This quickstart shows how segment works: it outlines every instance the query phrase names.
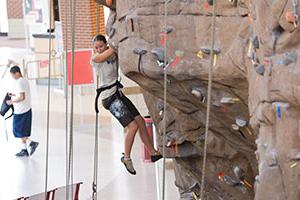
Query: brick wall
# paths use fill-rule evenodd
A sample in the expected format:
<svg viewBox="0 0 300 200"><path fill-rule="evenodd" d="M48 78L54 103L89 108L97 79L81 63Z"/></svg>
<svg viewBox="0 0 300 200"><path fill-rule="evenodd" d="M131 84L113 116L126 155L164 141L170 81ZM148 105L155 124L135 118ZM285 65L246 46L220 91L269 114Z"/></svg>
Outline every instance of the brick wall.
<svg viewBox="0 0 300 200"><path fill-rule="evenodd" d="M8 19L23 19L23 0L7 0L7 11Z"/></svg>
<svg viewBox="0 0 300 200"><path fill-rule="evenodd" d="M91 41L93 37L97 31L97 3L93 0L81 0L77 1L76 10L76 27L75 48L80 49L91 48ZM67 38L68 44L68 49L71 50L71 9L67 7L69 0L60 0L60 16L62 23L63 33L64 45ZM104 9L101 5L100 10L100 33L104 34ZM66 38L65 29L67 26L67 36Z"/></svg>

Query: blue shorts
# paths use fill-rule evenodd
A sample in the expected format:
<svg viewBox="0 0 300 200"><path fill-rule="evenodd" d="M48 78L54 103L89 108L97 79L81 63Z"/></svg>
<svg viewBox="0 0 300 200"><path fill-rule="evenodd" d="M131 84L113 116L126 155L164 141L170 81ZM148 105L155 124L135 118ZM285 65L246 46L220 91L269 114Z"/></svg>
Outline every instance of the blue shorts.
<svg viewBox="0 0 300 200"><path fill-rule="evenodd" d="M13 123L13 133L16 138L30 137L31 135L32 116L32 113L31 108L28 112L21 114L14 114Z"/></svg>

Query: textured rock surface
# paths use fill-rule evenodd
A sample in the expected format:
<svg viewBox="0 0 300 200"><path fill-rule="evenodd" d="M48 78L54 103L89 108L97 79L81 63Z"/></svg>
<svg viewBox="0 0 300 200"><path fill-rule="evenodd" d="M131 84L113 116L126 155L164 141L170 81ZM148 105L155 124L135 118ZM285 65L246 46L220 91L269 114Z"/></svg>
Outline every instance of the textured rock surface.
<svg viewBox="0 0 300 200"><path fill-rule="evenodd" d="M212 108L210 130L208 139L208 157L205 190L207 199L264 200L271 199L286 200L300 200L299 162L300 156L300 109L300 75L299 60L300 29L285 20L286 13L293 10L293 0L238 0L236 4L226 0L217 0L216 41L215 47L221 50L213 71ZM168 5L167 27L173 31L167 35L167 55L170 65L166 68L168 77L167 111L166 115L167 131L167 144L162 144L162 137L158 137L160 146L167 145L167 156L175 160L176 184L183 199L193 199L192 192L198 193L200 184L203 150L206 109L207 81L209 62L209 55L196 56L201 48L209 46L210 42L212 7L206 4L206 0L171 0ZM164 68L158 65L157 58L152 52L162 47L164 24L164 0L118 0L116 6L116 16L112 15L106 32L112 30L111 25L116 30L110 42L118 47L121 69L127 76L138 83L144 90L145 99L160 136L162 135L163 85Z"/></svg>

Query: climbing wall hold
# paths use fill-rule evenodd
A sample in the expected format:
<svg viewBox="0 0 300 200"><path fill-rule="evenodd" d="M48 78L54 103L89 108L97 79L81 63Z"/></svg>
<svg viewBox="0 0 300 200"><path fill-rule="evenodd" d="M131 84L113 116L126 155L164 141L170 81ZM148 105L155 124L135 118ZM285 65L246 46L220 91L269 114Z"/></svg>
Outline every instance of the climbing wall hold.
<svg viewBox="0 0 300 200"><path fill-rule="evenodd" d="M282 60L278 61L278 63L276 64L283 65L287 66L293 63L296 63L297 61L298 56L297 52L289 52L284 54L284 58Z"/></svg>
<svg viewBox="0 0 300 200"><path fill-rule="evenodd" d="M236 120L236 125L240 127L238 128L245 128L249 135L253 135L252 131L247 127L247 121L239 117L237 117Z"/></svg>
<svg viewBox="0 0 300 200"><path fill-rule="evenodd" d="M160 62L164 62L164 49L162 48L156 48L152 50L151 53L155 55L157 60Z"/></svg>
<svg viewBox="0 0 300 200"><path fill-rule="evenodd" d="M291 168L295 168L298 164L298 162L295 162L291 164L290 167Z"/></svg>
<svg viewBox="0 0 300 200"><path fill-rule="evenodd" d="M265 70L265 69L264 65L257 65L255 68L255 70L259 75L264 76Z"/></svg>
<svg viewBox="0 0 300 200"><path fill-rule="evenodd" d="M294 23L295 19L294 20L294 15L293 11L287 11L285 14L285 18L287 22L292 23Z"/></svg>
<svg viewBox="0 0 300 200"><path fill-rule="evenodd" d="M197 56L198 58L203 59L203 55L202 51L198 51Z"/></svg>
<svg viewBox="0 0 300 200"><path fill-rule="evenodd" d="M271 57L266 57L264 60L264 65L270 66L269 67L269 76L273 75L272 74L273 66L273 62Z"/></svg>
<svg viewBox="0 0 300 200"><path fill-rule="evenodd" d="M217 54L214 54L213 57L213 66L216 66L217 60Z"/></svg>
<svg viewBox="0 0 300 200"><path fill-rule="evenodd" d="M171 80L169 79L166 80L167 84L167 85L171 85Z"/></svg>
<svg viewBox="0 0 300 200"><path fill-rule="evenodd" d="M194 200L202 200L200 199L199 199L195 192L192 192L192 193Z"/></svg>
<svg viewBox="0 0 300 200"><path fill-rule="evenodd" d="M277 155L275 151L270 151L268 156L267 157L267 162L269 167L273 167L278 165L277 156Z"/></svg>
<svg viewBox="0 0 300 200"><path fill-rule="evenodd" d="M200 49L204 54L208 54L208 56L211 52L211 49L208 47L201 47ZM213 54L217 54L221 53L221 50L218 48L214 48L213 50Z"/></svg>
<svg viewBox="0 0 300 200"><path fill-rule="evenodd" d="M252 61L254 59L254 55L253 44L250 40L249 43L247 54L247 57L251 59Z"/></svg>
<svg viewBox="0 0 300 200"><path fill-rule="evenodd" d="M160 47L161 48L156 48L151 50L151 53L156 57L158 65L161 67L165 67L164 64L164 49ZM168 63L167 64L168 66Z"/></svg>
<svg viewBox="0 0 300 200"><path fill-rule="evenodd" d="M247 186L250 188L253 188L252 184L251 184L246 180L241 181Z"/></svg>
<svg viewBox="0 0 300 200"><path fill-rule="evenodd" d="M147 50L140 48L135 48L133 51L133 53L137 54L138 55L139 55L138 67L138 71L141 72L141 68L142 56L146 54L147 52Z"/></svg>
<svg viewBox="0 0 300 200"><path fill-rule="evenodd" d="M111 27L108 37L111 38L113 37L116 31L117 30L113 27Z"/></svg>
<svg viewBox="0 0 300 200"><path fill-rule="evenodd" d="M184 52L182 51L177 51L175 52L176 56L175 60L171 63L171 67L173 67L173 68L177 66L175 65L179 65L177 64L182 60L180 59L184 56Z"/></svg>
<svg viewBox="0 0 300 200"><path fill-rule="evenodd" d="M252 42L254 50L255 49L259 49L259 41L257 36L256 35L253 39L252 37Z"/></svg>
<svg viewBox="0 0 300 200"><path fill-rule="evenodd" d="M160 110L159 114L162 118L163 114L163 110Z"/></svg>
<svg viewBox="0 0 300 200"><path fill-rule="evenodd" d="M285 14L285 20L289 23L295 24L293 25L296 27L297 27L299 22L297 21L299 20L298 17L298 0L293 0L293 11L287 11Z"/></svg>
<svg viewBox="0 0 300 200"><path fill-rule="evenodd" d="M281 114L281 109L280 104L278 104L276 105L277 115L280 120L281 118L282 115Z"/></svg>
<svg viewBox="0 0 300 200"><path fill-rule="evenodd" d="M229 185L239 189L244 193L246 192L246 188L244 187L244 183L241 181L237 181L230 177L231 176L225 175L226 174L222 172L218 174L218 179L223 182L224 182Z"/></svg>
<svg viewBox="0 0 300 200"><path fill-rule="evenodd" d="M278 118L281 119L285 116L283 115L287 115L289 107L290 107L290 104L285 102L274 102L273 104L272 102L273 109L274 109L276 113Z"/></svg>
<svg viewBox="0 0 300 200"><path fill-rule="evenodd" d="M210 5L208 4L210 3L206 2L203 4L203 9L208 12L209 10Z"/></svg>
<svg viewBox="0 0 300 200"><path fill-rule="evenodd" d="M202 93L201 89L199 88L193 88L191 92L193 95L199 98L200 98L201 102L204 103L206 99L206 98Z"/></svg>
<svg viewBox="0 0 300 200"><path fill-rule="evenodd" d="M168 34L172 33L174 29L173 27L169 26L168 26L164 28L163 32L167 33Z"/></svg>
<svg viewBox="0 0 300 200"><path fill-rule="evenodd" d="M202 96L201 91L200 91L197 89L192 89L192 92L191 93L195 96L199 98Z"/></svg>
<svg viewBox="0 0 300 200"><path fill-rule="evenodd" d="M242 181L246 178L244 178L245 174L243 170L238 166L234 166L233 169L233 171L236 177L237 178L241 181Z"/></svg>
<svg viewBox="0 0 300 200"><path fill-rule="evenodd" d="M237 6L238 0L228 0L233 6Z"/></svg>
<svg viewBox="0 0 300 200"><path fill-rule="evenodd" d="M147 53L147 50L140 48L136 48L132 51L136 54L139 55L143 55Z"/></svg>
<svg viewBox="0 0 300 200"><path fill-rule="evenodd" d="M209 5L213 5L213 0L207 0L207 2Z"/></svg>
<svg viewBox="0 0 300 200"><path fill-rule="evenodd" d="M279 38L282 34L284 31L284 30L281 26L277 26L277 27L273 29L272 34L272 38L273 46L272 44L273 54L276 52L276 48L277 42Z"/></svg>
<svg viewBox="0 0 300 200"><path fill-rule="evenodd" d="M240 127L245 127L247 125L247 121L241 118L237 117L235 121L236 121L236 124Z"/></svg>
<svg viewBox="0 0 300 200"><path fill-rule="evenodd" d="M299 23L299 19L298 6L298 0L293 0L293 10L294 18L294 22L293 22L295 27L298 27Z"/></svg>
<svg viewBox="0 0 300 200"><path fill-rule="evenodd" d="M233 104L238 102L241 100L239 98L227 97L223 97L220 101L221 104Z"/></svg>
<svg viewBox="0 0 300 200"><path fill-rule="evenodd" d="M166 38L167 40L167 34L164 32L162 32L161 35L161 42L160 42L162 47L163 46L165 45Z"/></svg>
<svg viewBox="0 0 300 200"><path fill-rule="evenodd" d="M239 132L243 138L246 138L243 132L241 131L239 126L235 124L232 124L232 129L236 131L240 131Z"/></svg>

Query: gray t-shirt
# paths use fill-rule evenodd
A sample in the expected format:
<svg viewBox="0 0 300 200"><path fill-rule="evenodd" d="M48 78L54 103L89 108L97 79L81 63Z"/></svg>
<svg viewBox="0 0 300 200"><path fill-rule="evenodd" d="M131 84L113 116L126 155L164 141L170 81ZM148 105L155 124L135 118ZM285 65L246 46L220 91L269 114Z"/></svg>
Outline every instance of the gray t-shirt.
<svg viewBox="0 0 300 200"><path fill-rule="evenodd" d="M91 64L93 65L94 73L95 75L99 77L99 87L105 87L114 84L118 79L118 75L117 56L115 55L113 55L109 60L101 63L96 63L91 60ZM117 89L116 85L115 87L103 91L100 95L100 97L102 100L109 97L114 94L117 90Z"/></svg>

